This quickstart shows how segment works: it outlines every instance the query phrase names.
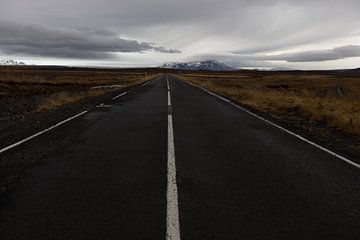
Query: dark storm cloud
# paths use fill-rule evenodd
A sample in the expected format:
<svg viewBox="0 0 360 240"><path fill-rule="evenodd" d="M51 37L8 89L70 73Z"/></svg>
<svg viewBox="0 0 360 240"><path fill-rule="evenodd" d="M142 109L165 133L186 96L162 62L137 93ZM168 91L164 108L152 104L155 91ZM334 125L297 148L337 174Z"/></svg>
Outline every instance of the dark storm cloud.
<svg viewBox="0 0 360 240"><path fill-rule="evenodd" d="M83 58L87 59L96 58L112 58L116 52L135 52L154 51L168 53L179 53L180 51L157 46L155 44L119 38L115 33L108 31L82 30L65 28L51 29L42 25L27 25L15 23L3 22L0 25L0 50L6 54L18 54L52 57L75 58Z"/></svg>

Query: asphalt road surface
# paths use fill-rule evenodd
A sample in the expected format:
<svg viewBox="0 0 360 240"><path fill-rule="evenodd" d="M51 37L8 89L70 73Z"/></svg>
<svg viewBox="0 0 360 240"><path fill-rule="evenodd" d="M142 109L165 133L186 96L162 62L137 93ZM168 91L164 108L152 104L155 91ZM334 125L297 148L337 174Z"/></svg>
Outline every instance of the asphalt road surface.
<svg viewBox="0 0 360 240"><path fill-rule="evenodd" d="M10 150L5 154L21 154L30 151L37 151L36 145L55 144L49 152L36 161L40 163L29 169L20 184L0 207L0 239L204 239L360 239L360 169L292 136L257 118L197 88L168 76L170 92L165 75L93 110L26 143ZM56 147L56 141L64 137L72 139L67 144Z"/></svg>

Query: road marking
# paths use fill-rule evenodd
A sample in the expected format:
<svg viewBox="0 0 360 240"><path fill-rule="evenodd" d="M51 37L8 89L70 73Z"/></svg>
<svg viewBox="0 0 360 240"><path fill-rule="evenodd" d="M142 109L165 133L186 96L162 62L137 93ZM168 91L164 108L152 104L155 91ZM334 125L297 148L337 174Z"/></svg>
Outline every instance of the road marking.
<svg viewBox="0 0 360 240"><path fill-rule="evenodd" d="M167 203L166 234L166 240L180 240L180 230L179 217L178 200L178 196L176 176L175 150L174 145L173 124L171 111L169 109L168 116L168 154L167 159L168 157L167 170ZM168 108L171 109L171 104L170 91L168 91ZM169 82L166 75L167 84L169 87Z"/></svg>
<svg viewBox="0 0 360 240"><path fill-rule="evenodd" d="M168 79L167 75L165 75L167 82L167 90L170 91L170 88Z"/></svg>
<svg viewBox="0 0 360 240"><path fill-rule="evenodd" d="M209 91L206 89L202 87L200 87L201 89L209 94L218 98L226 102L231 103L231 101L230 100L223 97L214 93Z"/></svg>
<svg viewBox="0 0 360 240"><path fill-rule="evenodd" d="M84 111L80 113L62 121L44 130L34 134L26 138L15 143L0 149L0 153L2 153L13 148L22 144L30 140L47 132L68 122L88 112L89 111ZM114 100L128 93L127 91L126 91L111 99ZM104 105L104 103L103 103L95 107L106 107L109 105ZM104 86L95 86L94 89ZM114 86L116 85L112 85L110 86ZM150 81L146 82L149 83Z"/></svg>
<svg viewBox="0 0 360 240"><path fill-rule="evenodd" d="M360 164L358 164L347 158L338 154L307 139L291 131L284 128L279 125L256 114L236 104L230 100L223 97L204 88L188 82L185 82L188 84L192 86L200 89L206 92L211 95L216 97L226 102L243 111L275 127L297 138L321 150L345 162L359 169L360 169Z"/></svg>
<svg viewBox="0 0 360 240"><path fill-rule="evenodd" d="M112 100L114 100L128 93L127 92L127 91L124 92L112 98Z"/></svg>
<svg viewBox="0 0 360 240"><path fill-rule="evenodd" d="M170 91L168 91L168 106L172 107L171 106L171 100Z"/></svg>
<svg viewBox="0 0 360 240"><path fill-rule="evenodd" d="M140 86L144 86L148 84L149 83L151 82L149 81L146 82Z"/></svg>
<svg viewBox="0 0 360 240"><path fill-rule="evenodd" d="M98 108L109 108L113 106L109 105L106 105L103 103L95 107Z"/></svg>
<svg viewBox="0 0 360 240"><path fill-rule="evenodd" d="M10 145L6 147L1 149L0 152L1 153L2 153L13 148L22 144L32 139L49 131L66 123L82 115L83 115L89 111L84 111L80 113L67 119L60 122L48 128L22 140Z"/></svg>

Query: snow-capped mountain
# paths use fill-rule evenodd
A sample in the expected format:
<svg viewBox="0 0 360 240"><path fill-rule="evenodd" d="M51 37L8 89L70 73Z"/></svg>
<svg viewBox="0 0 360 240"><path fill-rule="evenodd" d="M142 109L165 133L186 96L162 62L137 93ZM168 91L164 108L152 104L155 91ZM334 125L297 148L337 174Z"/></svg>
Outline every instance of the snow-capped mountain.
<svg viewBox="0 0 360 240"><path fill-rule="evenodd" d="M18 65L25 65L25 63L23 62L19 62L15 60L10 59L8 60L0 60L0 65L9 65L7 66L11 65L9 66Z"/></svg>
<svg viewBox="0 0 360 240"><path fill-rule="evenodd" d="M173 69L186 70L204 70L217 71L221 71L232 70L232 68L219 61L215 60L209 60L205 61L201 61L183 62L171 62L165 63L159 67L164 68Z"/></svg>

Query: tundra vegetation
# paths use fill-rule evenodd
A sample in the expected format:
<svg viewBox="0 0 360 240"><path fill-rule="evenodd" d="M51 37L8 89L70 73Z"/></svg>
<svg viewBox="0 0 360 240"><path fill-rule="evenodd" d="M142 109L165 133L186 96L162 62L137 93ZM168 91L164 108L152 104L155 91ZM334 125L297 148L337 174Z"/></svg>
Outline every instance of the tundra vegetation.
<svg viewBox="0 0 360 240"><path fill-rule="evenodd" d="M186 73L179 75L180 79L190 82L251 107L270 114L276 118L284 118L292 120L305 120L311 122L328 126L360 137L360 71L289 71L275 72L253 71L247 71L206 73Z"/></svg>
<svg viewBox="0 0 360 240"><path fill-rule="evenodd" d="M9 67L0 67L0 105L5 105L0 107L4 110L1 118L4 119L8 115L10 116L33 112L47 111L71 104L87 98L101 95L113 91L119 91L142 83L158 76L160 74L153 72L145 73L146 70L135 70L103 69L48 67Z"/></svg>

